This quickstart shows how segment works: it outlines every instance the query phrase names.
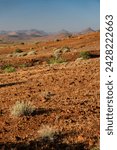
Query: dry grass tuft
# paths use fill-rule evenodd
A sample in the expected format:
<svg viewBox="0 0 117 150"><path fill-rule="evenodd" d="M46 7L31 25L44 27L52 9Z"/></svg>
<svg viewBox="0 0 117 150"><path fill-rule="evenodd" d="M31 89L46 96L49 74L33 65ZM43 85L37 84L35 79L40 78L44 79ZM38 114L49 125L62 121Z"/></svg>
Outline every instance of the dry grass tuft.
<svg viewBox="0 0 117 150"><path fill-rule="evenodd" d="M54 140L54 137L57 131L52 127L47 125L43 125L38 132L39 133L39 137L43 139L48 139L52 141Z"/></svg>
<svg viewBox="0 0 117 150"><path fill-rule="evenodd" d="M27 102L21 101L23 102L17 101L14 105L11 110L11 115L16 116L25 116L30 115L35 111L35 107L33 106L31 102L25 101Z"/></svg>

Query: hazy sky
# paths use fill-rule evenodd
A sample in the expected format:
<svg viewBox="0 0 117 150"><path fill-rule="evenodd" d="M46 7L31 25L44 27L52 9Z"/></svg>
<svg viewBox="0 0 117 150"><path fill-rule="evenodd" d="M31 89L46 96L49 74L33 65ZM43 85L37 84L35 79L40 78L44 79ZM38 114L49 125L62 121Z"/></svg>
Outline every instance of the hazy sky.
<svg viewBox="0 0 117 150"><path fill-rule="evenodd" d="M44 30L48 32L53 32L58 31L64 29L71 31L79 31L88 27L92 27L94 29L99 29L100 23L100 1L98 0L0 0L0 30L6 30L35 29Z"/></svg>

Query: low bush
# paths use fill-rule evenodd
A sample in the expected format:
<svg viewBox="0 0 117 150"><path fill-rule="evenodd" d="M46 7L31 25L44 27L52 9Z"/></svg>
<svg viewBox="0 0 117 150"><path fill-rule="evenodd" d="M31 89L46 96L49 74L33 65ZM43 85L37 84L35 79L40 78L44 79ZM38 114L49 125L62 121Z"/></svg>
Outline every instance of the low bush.
<svg viewBox="0 0 117 150"><path fill-rule="evenodd" d="M11 115L16 116L25 116L30 115L35 111L35 107L33 106L31 102L26 101L24 102L25 101L20 102L22 101L17 101L11 109Z"/></svg>
<svg viewBox="0 0 117 150"><path fill-rule="evenodd" d="M15 53L21 53L24 52L20 49L17 49L16 48Z"/></svg>
<svg viewBox="0 0 117 150"><path fill-rule="evenodd" d="M39 137L43 139L53 140L52 141L54 140L55 133L56 135L56 130L53 128L47 125L43 126L45 125L43 125L38 132L39 133Z"/></svg>
<svg viewBox="0 0 117 150"><path fill-rule="evenodd" d="M86 51L82 51L84 52L80 52L80 57L84 59L88 59L92 57L91 56L90 52Z"/></svg>
<svg viewBox="0 0 117 150"><path fill-rule="evenodd" d="M66 61L59 57L58 59L54 57L51 58L47 61L49 65L50 64L58 64L66 62Z"/></svg>
<svg viewBox="0 0 117 150"><path fill-rule="evenodd" d="M28 65L26 64L20 64L19 67L22 68L28 67Z"/></svg>
<svg viewBox="0 0 117 150"><path fill-rule="evenodd" d="M14 67L11 65L4 65L6 66L2 66L2 70L4 70L4 72L8 73L15 72L16 71L15 67Z"/></svg>

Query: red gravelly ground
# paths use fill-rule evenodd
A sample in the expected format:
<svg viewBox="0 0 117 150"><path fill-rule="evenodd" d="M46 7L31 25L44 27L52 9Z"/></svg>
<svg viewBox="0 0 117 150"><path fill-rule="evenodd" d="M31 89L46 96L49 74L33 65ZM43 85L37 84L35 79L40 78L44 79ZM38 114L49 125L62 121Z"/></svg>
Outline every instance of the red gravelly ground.
<svg viewBox="0 0 117 150"><path fill-rule="evenodd" d="M4 150L17 150L21 149L32 150L52 150L92 150L99 147L100 129L100 60L99 56L100 52L99 44L100 36L100 32L96 32L87 34L76 36L70 38L66 38L58 42L52 41L46 42L42 42L38 44L30 43L22 45L16 43L16 45L12 44L1 44L0 47L0 93L0 149ZM15 117L11 114L11 110L16 101L29 101L36 107L36 111L32 115L26 116ZM59 64L48 64L47 61L53 53L53 49L56 48L62 47L66 46L70 47L71 51L64 54L62 56L67 62ZM47 125L56 130L56 134L54 135L53 140L46 139L42 139L39 134L39 132L43 125L47 126ZM28 56L18 57L6 57L16 49L16 47L28 52L31 47L37 50L37 54ZM88 59L77 59L81 51L88 51L92 53L95 57ZM12 64L16 69L16 71L11 73L7 73L1 68L7 64ZM19 67L23 64L28 64L27 67ZM48 47L45 49L41 47L43 47Z"/></svg>

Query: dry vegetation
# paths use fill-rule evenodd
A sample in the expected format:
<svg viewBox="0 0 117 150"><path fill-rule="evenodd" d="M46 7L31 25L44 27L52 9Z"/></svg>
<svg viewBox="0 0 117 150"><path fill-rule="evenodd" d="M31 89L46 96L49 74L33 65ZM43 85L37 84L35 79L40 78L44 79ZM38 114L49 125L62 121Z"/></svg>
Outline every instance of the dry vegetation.
<svg viewBox="0 0 117 150"><path fill-rule="evenodd" d="M78 35L67 38L51 41L38 41L18 43L12 43L0 44L0 149L5 150L56 150L99 150L100 126L100 104L99 100L100 96L100 77L99 73L100 67L100 44L99 46L100 38L100 32L95 32L82 35Z"/></svg>

